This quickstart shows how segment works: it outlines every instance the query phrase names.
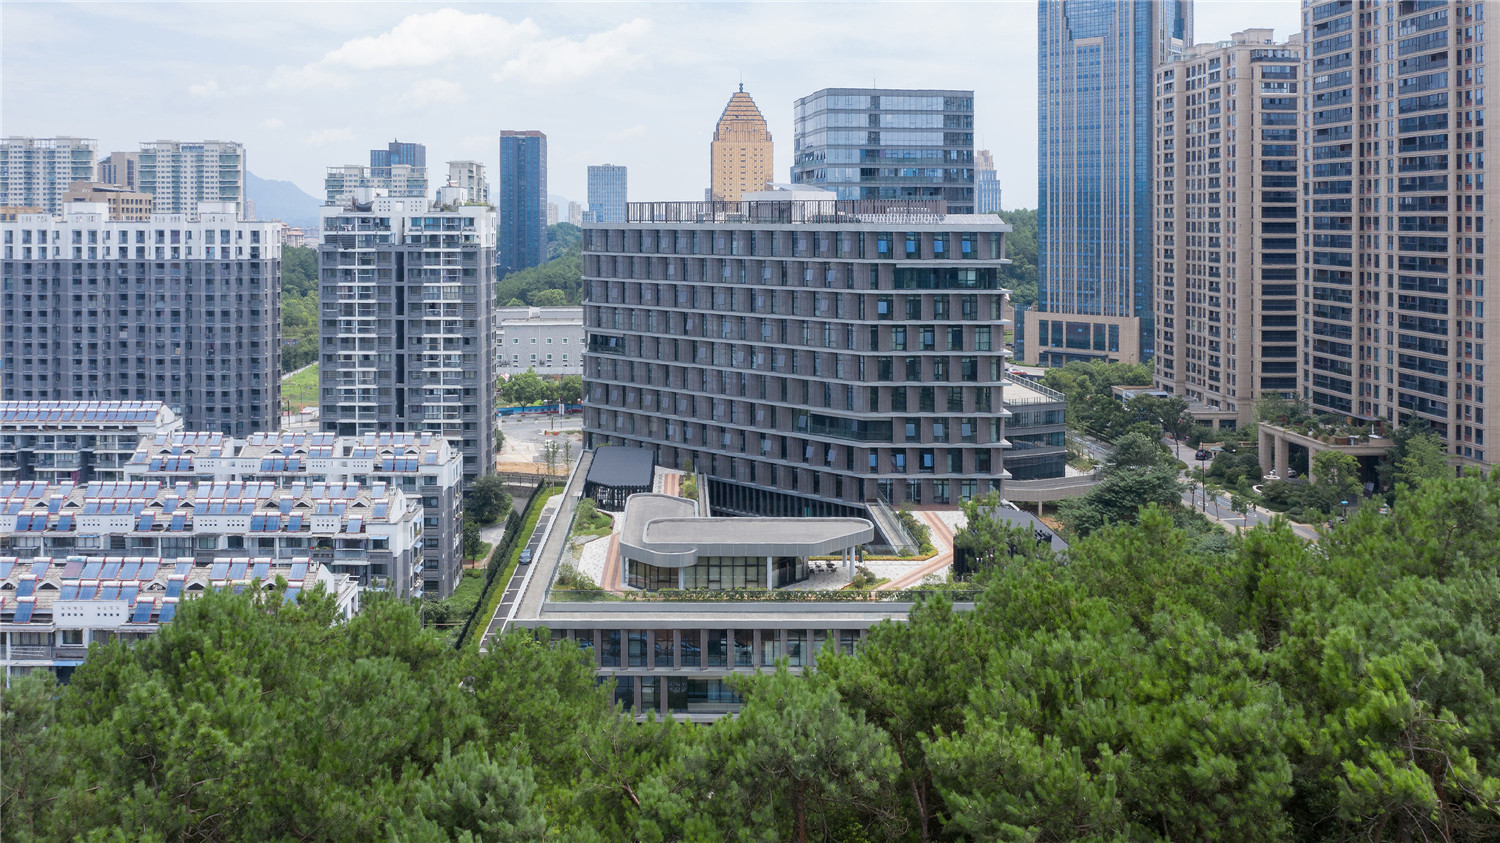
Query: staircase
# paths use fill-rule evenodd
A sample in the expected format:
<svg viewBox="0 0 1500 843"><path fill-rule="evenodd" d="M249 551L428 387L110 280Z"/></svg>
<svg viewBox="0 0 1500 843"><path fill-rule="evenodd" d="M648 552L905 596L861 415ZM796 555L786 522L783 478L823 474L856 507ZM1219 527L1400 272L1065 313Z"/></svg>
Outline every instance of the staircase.
<svg viewBox="0 0 1500 843"><path fill-rule="evenodd" d="M887 501L880 497L867 499L865 506L878 533L890 547L891 555L900 556L909 555L916 552L917 544L901 524L899 518Z"/></svg>

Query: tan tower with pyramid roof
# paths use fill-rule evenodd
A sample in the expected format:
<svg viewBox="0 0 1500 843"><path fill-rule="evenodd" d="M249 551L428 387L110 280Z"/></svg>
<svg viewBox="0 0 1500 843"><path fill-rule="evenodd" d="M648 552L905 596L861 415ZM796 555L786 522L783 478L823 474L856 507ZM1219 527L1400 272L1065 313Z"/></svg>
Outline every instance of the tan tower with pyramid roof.
<svg viewBox="0 0 1500 843"><path fill-rule="evenodd" d="M739 202L746 191L763 191L772 180L773 164L773 142L764 117L749 94L745 93L741 82L739 90L732 95L717 125L711 147L711 195L713 200Z"/></svg>

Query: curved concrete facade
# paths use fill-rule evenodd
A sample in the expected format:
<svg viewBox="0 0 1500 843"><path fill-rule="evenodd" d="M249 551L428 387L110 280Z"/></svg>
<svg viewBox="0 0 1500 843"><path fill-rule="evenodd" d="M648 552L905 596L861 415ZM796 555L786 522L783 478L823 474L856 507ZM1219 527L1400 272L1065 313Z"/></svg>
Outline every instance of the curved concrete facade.
<svg viewBox="0 0 1500 843"><path fill-rule="evenodd" d="M679 497L652 493L632 495L627 501L620 539L621 552L625 558L663 568L687 568L703 557L806 557L839 553L874 540L874 528L868 520L852 518L699 518L695 502Z"/></svg>

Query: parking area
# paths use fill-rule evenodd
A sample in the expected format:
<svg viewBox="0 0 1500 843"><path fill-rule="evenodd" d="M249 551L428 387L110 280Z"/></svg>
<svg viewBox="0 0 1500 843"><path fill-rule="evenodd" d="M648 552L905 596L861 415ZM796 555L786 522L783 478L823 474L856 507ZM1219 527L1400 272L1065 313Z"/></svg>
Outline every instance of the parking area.
<svg viewBox="0 0 1500 843"><path fill-rule="evenodd" d="M546 465L545 450L548 443L556 442L561 452L569 452L572 461L576 461L582 452L581 415L560 416L548 414L527 414L499 418L499 428L505 439L497 459L497 471L536 472ZM560 452L558 472L565 475L567 469L561 465L562 457Z"/></svg>

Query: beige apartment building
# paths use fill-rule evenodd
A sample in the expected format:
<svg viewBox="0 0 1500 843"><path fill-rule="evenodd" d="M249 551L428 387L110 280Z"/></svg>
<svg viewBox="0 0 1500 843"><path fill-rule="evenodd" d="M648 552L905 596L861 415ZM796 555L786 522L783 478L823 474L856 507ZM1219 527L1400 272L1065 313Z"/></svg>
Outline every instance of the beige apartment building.
<svg viewBox="0 0 1500 843"><path fill-rule="evenodd" d="M115 221L145 222L150 220L154 207L154 195L140 192L116 184L97 182L76 181L70 184L63 197L63 203L85 202L106 204L108 208L108 220Z"/></svg>
<svg viewBox="0 0 1500 843"><path fill-rule="evenodd" d="M711 198L717 201L740 202L744 193L765 190L773 177L773 141L764 117L749 94L745 93L741 84L739 90L731 97L717 125L711 147Z"/></svg>
<svg viewBox="0 0 1500 843"><path fill-rule="evenodd" d="M1303 212L1302 315L1304 327L1300 389L1313 410L1373 426L1424 422L1445 439L1451 460L1462 466L1488 467L1500 460L1486 442L1487 420L1500 412L1500 369L1485 362L1487 315L1500 312L1500 286L1485 253L1485 229L1495 230L1499 183L1486 179L1485 100L1496 101L1500 76L1484 74L1485 3L1386 2L1378 15L1359 3L1303 1L1308 91L1302 92L1307 207Z"/></svg>
<svg viewBox="0 0 1500 843"><path fill-rule="evenodd" d="M1186 399L1195 418L1216 426L1233 427L1253 422L1255 399L1264 393L1296 394L1298 365L1297 230L1300 35L1278 44L1271 29L1250 29L1234 34L1229 41L1194 46L1156 68L1154 88L1154 293L1157 388Z"/></svg>

